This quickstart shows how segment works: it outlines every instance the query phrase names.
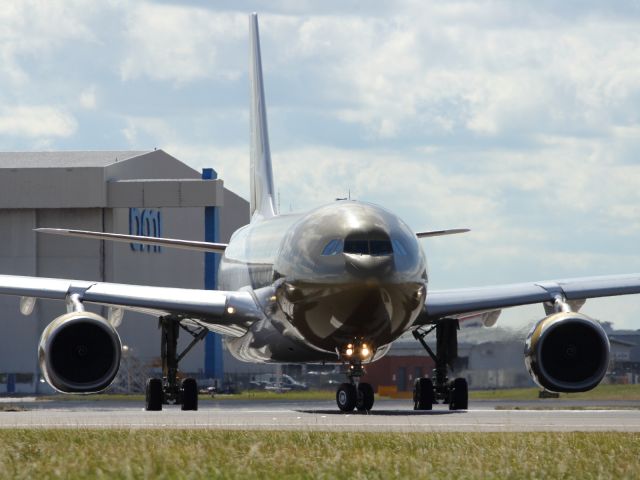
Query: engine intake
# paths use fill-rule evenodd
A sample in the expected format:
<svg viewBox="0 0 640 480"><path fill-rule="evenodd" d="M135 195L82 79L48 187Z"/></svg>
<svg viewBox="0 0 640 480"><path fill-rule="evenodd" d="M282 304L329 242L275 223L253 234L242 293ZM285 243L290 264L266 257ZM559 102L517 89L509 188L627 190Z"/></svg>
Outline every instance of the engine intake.
<svg viewBox="0 0 640 480"><path fill-rule="evenodd" d="M58 391L66 393L95 393L103 390L111 384L119 369L121 354L121 343L118 333L103 317L91 312L83 311L68 313L58 317L47 326L41 336L38 352L40 367L48 383Z"/></svg>
<svg viewBox="0 0 640 480"><path fill-rule="evenodd" d="M536 383L547 390L555 392L580 392L590 390L599 384L608 369L610 347L608 338L601 325L585 315L574 312L560 312L544 318L535 325L527 337L525 345L525 363L530 374Z"/></svg>

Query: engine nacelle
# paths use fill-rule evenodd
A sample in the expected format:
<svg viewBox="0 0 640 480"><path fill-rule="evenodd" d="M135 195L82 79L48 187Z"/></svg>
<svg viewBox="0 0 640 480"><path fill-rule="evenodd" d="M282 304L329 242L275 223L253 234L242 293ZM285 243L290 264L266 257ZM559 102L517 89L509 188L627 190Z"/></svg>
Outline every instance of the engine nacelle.
<svg viewBox="0 0 640 480"><path fill-rule="evenodd" d="M41 369L48 383L57 390L64 393L94 393L105 389L111 384L119 369L121 354L121 343L118 333L104 318L94 313L85 311L74 311L58 317L45 328L40 339L38 354Z"/></svg>
<svg viewBox="0 0 640 480"><path fill-rule="evenodd" d="M525 345L525 363L530 374L537 384L551 392L580 392L590 390L599 384L605 375L608 368L610 347L608 338L601 325L585 315L574 312L561 312L550 315L538 322L528 334Z"/></svg>

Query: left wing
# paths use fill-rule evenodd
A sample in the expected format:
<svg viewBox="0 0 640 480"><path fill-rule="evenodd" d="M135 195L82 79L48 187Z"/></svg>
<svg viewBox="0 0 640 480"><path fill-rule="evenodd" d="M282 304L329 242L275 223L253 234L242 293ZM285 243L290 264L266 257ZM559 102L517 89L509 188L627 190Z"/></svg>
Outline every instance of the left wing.
<svg viewBox="0 0 640 480"><path fill-rule="evenodd" d="M558 296L568 301L579 301L591 298L623 295L640 293L640 274L588 277L571 279L470 288L428 291L424 310L417 318L415 324L420 325L433 322L446 317L458 317L468 314L494 311L509 307L548 302L554 302Z"/></svg>
<svg viewBox="0 0 640 480"><path fill-rule="evenodd" d="M252 324L264 316L254 296L250 292L220 291L161 287L34 277L6 275L0 275L0 294L20 296L24 298L41 298L68 301L71 296L77 301L125 309L157 316L173 314L184 319L190 319L212 331L236 337L244 335ZM29 313L28 308L22 313Z"/></svg>

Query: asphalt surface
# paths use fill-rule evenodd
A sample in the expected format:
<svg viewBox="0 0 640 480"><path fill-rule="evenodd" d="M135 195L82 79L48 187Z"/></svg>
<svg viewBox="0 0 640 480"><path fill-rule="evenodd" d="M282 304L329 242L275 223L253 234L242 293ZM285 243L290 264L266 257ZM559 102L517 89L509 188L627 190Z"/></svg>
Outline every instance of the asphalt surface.
<svg viewBox="0 0 640 480"><path fill-rule="evenodd" d="M340 413L332 401L311 402L267 401L202 401L197 412L182 412L178 406L166 406L162 412L146 412L138 402L122 401L35 401L31 399L1 399L0 406L0 428L119 428L134 429L157 428L185 428L259 430L344 431L389 431L412 432L449 431L482 432L573 431L625 431L640 432L640 405L636 402L567 402L552 401L530 402L472 402L468 411L450 411L443 405L435 406L433 412L413 411L409 400L378 400L370 413Z"/></svg>

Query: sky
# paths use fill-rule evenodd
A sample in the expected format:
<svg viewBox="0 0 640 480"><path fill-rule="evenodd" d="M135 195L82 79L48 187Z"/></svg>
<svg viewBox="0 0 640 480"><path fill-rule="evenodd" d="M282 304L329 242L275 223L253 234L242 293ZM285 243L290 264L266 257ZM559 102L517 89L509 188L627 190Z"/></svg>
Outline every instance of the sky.
<svg viewBox="0 0 640 480"><path fill-rule="evenodd" d="M24 0L0 2L0 151L163 149L194 168L214 167L228 187L247 198L249 154L248 13L258 11L274 174L281 212L300 211L347 196L385 206L417 230L469 227L471 234L422 240L429 262L432 289L524 282L592 275L640 272L640 4L636 1L359 1L143 1ZM589 301L582 311L623 328L640 328L640 296ZM541 306L514 309L503 315L502 324L529 322L544 316Z"/></svg>

